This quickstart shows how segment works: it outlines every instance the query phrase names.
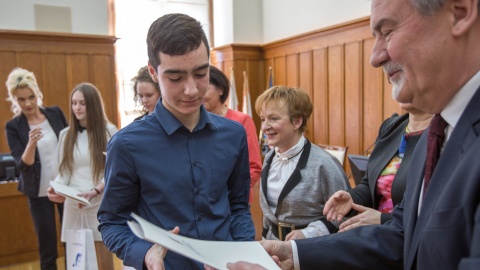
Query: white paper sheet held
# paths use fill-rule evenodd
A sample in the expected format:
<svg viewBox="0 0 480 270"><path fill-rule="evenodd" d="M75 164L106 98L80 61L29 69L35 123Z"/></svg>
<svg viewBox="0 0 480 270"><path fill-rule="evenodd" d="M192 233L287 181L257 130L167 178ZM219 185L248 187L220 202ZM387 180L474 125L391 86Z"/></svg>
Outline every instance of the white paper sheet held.
<svg viewBox="0 0 480 270"><path fill-rule="evenodd" d="M228 262L245 261L261 265L267 269L280 269L267 253L260 243L255 241L243 242L221 241L209 241L194 239L171 233L151 223L132 212L131 216L138 222L132 221L128 221L129 227L137 237L159 244L167 248L171 252L175 252L184 256L222 270L225 269Z"/></svg>
<svg viewBox="0 0 480 270"><path fill-rule="evenodd" d="M77 194L83 193L71 187L57 182L51 181L50 184L54 189L56 193L74 200L84 205L88 205L89 206L91 205L89 201L85 198L78 196Z"/></svg>

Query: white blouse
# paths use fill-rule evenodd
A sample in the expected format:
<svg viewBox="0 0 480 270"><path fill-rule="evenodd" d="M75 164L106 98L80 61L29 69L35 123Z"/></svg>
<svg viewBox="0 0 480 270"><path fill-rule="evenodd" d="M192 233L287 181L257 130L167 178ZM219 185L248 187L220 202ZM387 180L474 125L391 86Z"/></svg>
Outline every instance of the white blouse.
<svg viewBox="0 0 480 270"><path fill-rule="evenodd" d="M57 164L55 159L53 158L56 154L56 150L58 142L57 136L56 135L48 120L47 119L38 125L30 125L30 130L37 128L41 128L41 131L43 136L37 143L37 148L42 166L40 180L39 191L38 196L43 197L47 196L47 190L49 187L49 182L55 178L58 172Z"/></svg>
<svg viewBox="0 0 480 270"><path fill-rule="evenodd" d="M297 144L288 150L283 153L278 153L278 149L276 147L275 150L276 155L273 159L270 168L267 181L268 188L267 199L269 205L273 213L275 213L277 206L279 196L285 185L288 180L295 169L300 158L304 146L306 142L306 140L303 135L299 140Z"/></svg>

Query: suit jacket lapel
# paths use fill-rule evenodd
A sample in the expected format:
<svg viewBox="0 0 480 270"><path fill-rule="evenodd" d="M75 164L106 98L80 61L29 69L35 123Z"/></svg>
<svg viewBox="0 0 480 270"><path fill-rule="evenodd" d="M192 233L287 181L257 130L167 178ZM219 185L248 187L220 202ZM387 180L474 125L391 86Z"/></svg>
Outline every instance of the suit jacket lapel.
<svg viewBox="0 0 480 270"><path fill-rule="evenodd" d="M29 128L28 122L24 114L21 114L18 118L18 126L20 137L22 141L22 142L25 146L28 144L30 127Z"/></svg>
<svg viewBox="0 0 480 270"><path fill-rule="evenodd" d="M416 166L413 164L425 164L427 149L426 145L428 136L428 129L426 129L421 136L413 153L407 182L407 186L404 197L404 216L404 227L405 247L409 255L405 260L406 264L405 269L412 269L411 265L415 256L417 249L413 247L412 242L415 242L415 247L418 245L419 235L415 235L415 240L414 237L415 229L418 217L418 203L424 176L424 165Z"/></svg>
<svg viewBox="0 0 480 270"><path fill-rule="evenodd" d="M60 118L56 117L59 116L51 111L49 111L44 109L40 109L42 112L46 117L56 135L58 140L58 136L60 132L64 127L62 122Z"/></svg>
<svg viewBox="0 0 480 270"><path fill-rule="evenodd" d="M418 220L415 225L411 246L405 246L411 250L408 260L407 269L413 262L416 255L422 232L445 186L447 182L452 180L450 178L456 167L460 163L464 153L478 136L478 124L480 121L480 109L477 104L480 104L480 87L470 101L454 129L441 154L440 158L433 174L427 191L423 200L420 213ZM417 188L415 191L418 205L418 199L421 188ZM421 176L420 187L423 180L423 173Z"/></svg>
<svg viewBox="0 0 480 270"><path fill-rule="evenodd" d="M273 158L275 155L275 153L273 149L271 152L271 155L267 157L267 160L265 165L263 169L262 168L261 178L261 182L262 188L264 195L265 198L269 198L267 196L267 182L270 168Z"/></svg>

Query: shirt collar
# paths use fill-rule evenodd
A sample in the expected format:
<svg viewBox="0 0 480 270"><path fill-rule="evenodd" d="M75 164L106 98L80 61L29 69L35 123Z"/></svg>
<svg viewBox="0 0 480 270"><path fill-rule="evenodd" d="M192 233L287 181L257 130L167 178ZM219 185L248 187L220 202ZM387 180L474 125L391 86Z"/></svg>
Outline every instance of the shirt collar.
<svg viewBox="0 0 480 270"><path fill-rule="evenodd" d="M162 102L162 99L160 98L156 105L155 109L153 113L167 134L170 135L183 126L183 124L169 111L165 107ZM208 113L202 104L200 108L200 117L199 121L193 131L204 129L205 127L214 128L216 129L216 127L213 123Z"/></svg>
<svg viewBox="0 0 480 270"><path fill-rule="evenodd" d="M455 127L458 121L466 107L480 85L480 70L456 93L454 97L441 112L441 115L449 125L453 128Z"/></svg>
<svg viewBox="0 0 480 270"><path fill-rule="evenodd" d="M305 137L302 135L296 145L294 145L294 146L283 153L278 153L278 147L275 147L275 152L280 159L285 158L289 159L293 156L299 153L303 148L306 142L305 141Z"/></svg>

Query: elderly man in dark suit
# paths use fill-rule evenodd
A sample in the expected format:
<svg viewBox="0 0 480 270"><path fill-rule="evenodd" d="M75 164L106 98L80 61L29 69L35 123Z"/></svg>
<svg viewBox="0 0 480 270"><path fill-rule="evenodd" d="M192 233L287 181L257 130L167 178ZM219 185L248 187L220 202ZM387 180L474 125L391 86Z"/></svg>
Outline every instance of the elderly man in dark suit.
<svg viewBox="0 0 480 270"><path fill-rule="evenodd" d="M286 242L266 241L261 243L271 255L277 255L285 269L479 269L480 265L480 68L480 0L372 0L371 26L375 39L371 62L374 67L382 67L393 87L393 95L399 102L410 103L415 107L436 115L430 127L430 133L434 128L434 120L443 118L446 122L436 133L445 136L445 141L437 145L440 158L433 172L425 165L432 147L428 146L429 132L424 133L417 146L411 162L412 166L409 176L403 202L394 209L392 220L384 225L363 226L343 233L310 239ZM230 269L244 269L245 263L229 264Z"/></svg>

